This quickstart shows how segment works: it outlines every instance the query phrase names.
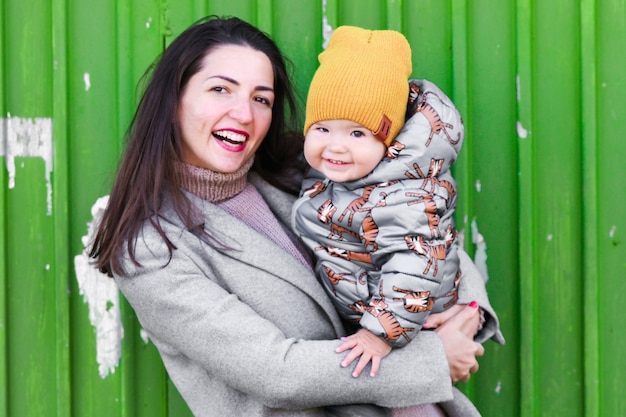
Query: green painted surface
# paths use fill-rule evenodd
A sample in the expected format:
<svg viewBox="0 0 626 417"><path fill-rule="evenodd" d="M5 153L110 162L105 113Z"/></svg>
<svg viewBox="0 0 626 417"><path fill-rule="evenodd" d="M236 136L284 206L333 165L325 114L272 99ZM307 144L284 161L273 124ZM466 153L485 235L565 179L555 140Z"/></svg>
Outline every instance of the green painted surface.
<svg viewBox="0 0 626 417"><path fill-rule="evenodd" d="M622 212L626 204L626 147L621 126L626 117L622 91L626 91L626 9L622 0L565 1L511 0L337 0L296 2L288 0L179 0L83 1L0 0L0 117L2 121L0 183L0 353L0 417L55 415L64 416L191 416L190 412L168 379L153 344L142 339L141 328L128 305L122 300L124 335L122 357L115 372L102 379L98 372L95 334L74 273L74 256L80 254L95 200L108 193L123 145L123 136L138 99L137 85L147 66L174 37L195 20L208 14L240 16L270 33L293 64L291 73L303 104L326 34L323 26L353 25L401 30L413 45L413 77L431 79L456 101L466 123L466 142L455 170L459 185L458 226L464 233L466 248L473 253L472 222L486 242L490 297L499 314L507 345L486 342L479 374L462 387L486 417L559 415L596 417L626 415L624 344L620 296L626 291L625 219ZM6 150L9 117L17 121L51 120L53 152L50 183L43 158L17 154L13 185Z"/></svg>

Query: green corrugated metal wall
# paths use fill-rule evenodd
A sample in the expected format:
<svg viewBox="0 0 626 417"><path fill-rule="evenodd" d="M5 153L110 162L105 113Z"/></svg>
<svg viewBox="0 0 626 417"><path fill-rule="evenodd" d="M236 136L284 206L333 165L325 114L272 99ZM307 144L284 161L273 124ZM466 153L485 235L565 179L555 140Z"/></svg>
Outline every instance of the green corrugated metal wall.
<svg viewBox="0 0 626 417"><path fill-rule="evenodd" d="M623 130L626 119L626 2L622 0L330 0L324 1L260 0L108 0L0 0L0 155L4 162L0 175L0 355L0 417L61 416L181 416L190 415L167 378L153 345L144 342L131 309L122 305L124 336L122 357L116 371L101 379L96 358L96 339L84 298L79 292L73 258L81 253L93 203L108 192L122 146L122 137L137 100L136 84L146 67L170 40L194 20L208 14L239 15L270 33L295 64L295 81L303 98L322 46L324 22L333 27L344 24L401 30L409 39L414 51L414 76L434 81L454 99L464 115L468 135L456 173L460 183L459 227L464 229L467 248L472 251L472 222L487 244L488 287L508 342L504 348L488 341L479 374L463 387L486 416L626 416L626 336L622 334L623 296L626 292L625 210L626 202L626 145Z"/></svg>

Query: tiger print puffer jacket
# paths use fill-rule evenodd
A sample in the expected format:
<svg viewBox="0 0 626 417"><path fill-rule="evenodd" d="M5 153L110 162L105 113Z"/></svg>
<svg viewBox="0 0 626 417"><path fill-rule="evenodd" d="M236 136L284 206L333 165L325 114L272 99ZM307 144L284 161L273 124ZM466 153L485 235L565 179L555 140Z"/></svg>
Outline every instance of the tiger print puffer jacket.
<svg viewBox="0 0 626 417"><path fill-rule="evenodd" d="M457 197L456 184L450 171L460 151L464 136L463 122L460 114L450 99L434 84L425 80L410 80L410 94L407 107L407 120L404 127L389 147L385 157L369 175L358 180L341 183L332 182L311 168L303 184L301 196L293 207L293 228L316 256L316 273L342 316L381 337L393 347L401 347L413 339L430 313L443 311L456 302L458 285L462 276L456 249L457 234L453 217Z"/></svg>

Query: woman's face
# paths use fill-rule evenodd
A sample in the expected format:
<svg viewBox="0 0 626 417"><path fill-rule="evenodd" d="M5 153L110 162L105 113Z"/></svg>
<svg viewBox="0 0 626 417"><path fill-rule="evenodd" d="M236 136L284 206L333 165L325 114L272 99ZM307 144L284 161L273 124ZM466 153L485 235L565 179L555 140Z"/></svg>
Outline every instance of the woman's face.
<svg viewBox="0 0 626 417"><path fill-rule="evenodd" d="M224 45L212 50L204 59L201 69L190 78L183 92L177 116L182 136L182 158L184 162L217 172L230 173L237 171L255 154L271 125L274 96L274 76L270 59L263 53L247 46L231 45Z"/></svg>

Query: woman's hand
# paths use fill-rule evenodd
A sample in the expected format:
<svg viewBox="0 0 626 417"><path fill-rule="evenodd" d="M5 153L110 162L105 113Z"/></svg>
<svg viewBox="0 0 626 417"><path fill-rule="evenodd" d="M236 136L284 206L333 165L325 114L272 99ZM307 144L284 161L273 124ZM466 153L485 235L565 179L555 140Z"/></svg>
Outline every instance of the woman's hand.
<svg viewBox="0 0 626 417"><path fill-rule="evenodd" d="M448 314L452 309L456 312L451 316L443 316L444 320L439 321L442 317L435 317L435 321L430 321L433 315L429 316L428 322L436 331L442 341L450 369L451 378L453 383L460 381L466 383L469 379L471 374L477 372L479 367L476 357L484 355L484 347L480 344L473 341L473 338L478 326L480 316L477 303L473 302L465 306L455 306L440 315ZM432 323L438 323L434 327Z"/></svg>
<svg viewBox="0 0 626 417"><path fill-rule="evenodd" d="M464 309L468 305L462 304L457 304L442 312L430 314L425 322L422 327L425 329L435 329L442 325L446 321ZM471 335L469 334L467 335L472 337L475 336L479 329L480 321L480 313L476 318L475 325L476 323L475 331ZM468 323L468 329L471 334L472 328L470 325L472 323ZM469 305L473 306L477 306L476 302L473 302Z"/></svg>

